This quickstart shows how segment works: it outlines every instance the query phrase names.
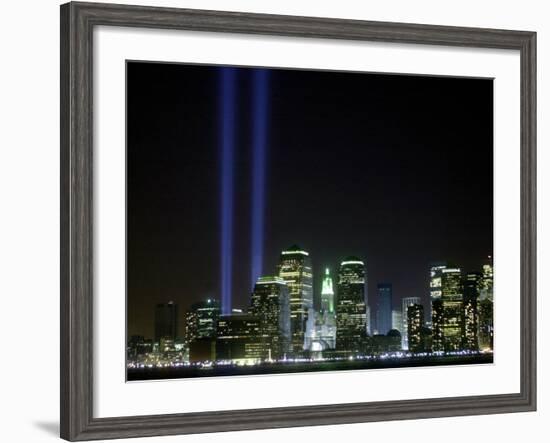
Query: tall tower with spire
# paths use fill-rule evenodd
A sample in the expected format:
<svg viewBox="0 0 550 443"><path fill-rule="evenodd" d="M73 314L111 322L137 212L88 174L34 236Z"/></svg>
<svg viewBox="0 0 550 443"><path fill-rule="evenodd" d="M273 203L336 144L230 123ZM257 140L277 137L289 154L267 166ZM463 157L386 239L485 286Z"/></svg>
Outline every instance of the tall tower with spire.
<svg viewBox="0 0 550 443"><path fill-rule="evenodd" d="M329 268L326 268L324 277L322 282L321 301L321 311L332 314L334 313L334 297L333 282L331 277Z"/></svg>
<svg viewBox="0 0 550 443"><path fill-rule="evenodd" d="M308 317L308 321L306 335L306 348L313 352L314 355L327 350L334 349L336 345L336 327L335 304L335 296L333 288L333 282L330 274L330 270L326 267L322 283L319 311L311 310L312 314Z"/></svg>

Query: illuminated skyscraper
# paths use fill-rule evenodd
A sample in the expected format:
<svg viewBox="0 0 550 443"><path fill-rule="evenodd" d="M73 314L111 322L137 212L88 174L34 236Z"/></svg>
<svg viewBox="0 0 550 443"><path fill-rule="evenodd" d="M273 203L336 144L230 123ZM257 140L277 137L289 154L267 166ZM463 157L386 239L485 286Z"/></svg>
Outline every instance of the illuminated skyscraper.
<svg viewBox="0 0 550 443"><path fill-rule="evenodd" d="M312 321L311 330L308 339L308 349L315 352L322 351L329 349L334 349L336 345L336 325L335 306L333 284L329 269L326 268L322 284L320 310L315 315Z"/></svg>
<svg viewBox="0 0 550 443"><path fill-rule="evenodd" d="M207 300L195 303L191 307L186 316L186 337L188 344L198 339L211 339L215 337L216 333L217 323L220 313L220 305L218 300L214 299L207 299Z"/></svg>
<svg viewBox="0 0 550 443"><path fill-rule="evenodd" d="M367 314L365 298L365 267L364 262L355 257L349 257L341 262L338 279L338 285L336 309L336 323L337 327L336 336L336 350L345 353L355 353L359 352L363 349L367 332Z"/></svg>
<svg viewBox="0 0 550 443"><path fill-rule="evenodd" d="M464 295L463 312L464 320L462 337L463 335L463 349L474 351L478 350L478 304L482 283L482 275L478 272L470 272L466 274L464 282Z"/></svg>
<svg viewBox="0 0 550 443"><path fill-rule="evenodd" d="M480 295L477 307L478 317L478 341L480 350L493 350L493 272L492 257L488 256L488 262L483 266L482 281Z"/></svg>
<svg viewBox="0 0 550 443"><path fill-rule="evenodd" d="M379 334L386 335L392 328L392 310L393 306L392 299L392 285L389 283L380 283L377 285L378 293L378 301L376 315L376 327Z"/></svg>
<svg viewBox="0 0 550 443"><path fill-rule="evenodd" d="M480 299L483 300L488 299L492 301L493 299L493 268L492 257L488 256L487 262L483 266L481 286L480 295Z"/></svg>
<svg viewBox="0 0 550 443"><path fill-rule="evenodd" d="M432 319L432 351L437 352L444 352L443 322L443 301L439 298L431 301L431 305Z"/></svg>
<svg viewBox="0 0 550 443"><path fill-rule="evenodd" d="M178 334L178 305L171 301L167 303L156 304L155 313L155 342L160 344L160 340L164 338L168 338L172 340L175 340Z"/></svg>
<svg viewBox="0 0 550 443"><path fill-rule="evenodd" d="M443 319L443 304L441 301L441 288L442 272L447 266L447 262L435 262L430 265L430 309L429 316L432 329L432 343L434 351L443 351L443 330L441 326Z"/></svg>
<svg viewBox="0 0 550 443"><path fill-rule="evenodd" d="M412 352L425 352L424 339L424 310L422 305L418 304L412 304L407 307L407 325L408 345L408 349Z"/></svg>
<svg viewBox="0 0 550 443"><path fill-rule="evenodd" d="M420 297L406 297L402 299L402 320L403 324L401 332L402 350L409 350L408 343L408 307L417 304L421 303Z"/></svg>
<svg viewBox="0 0 550 443"><path fill-rule="evenodd" d="M430 267L430 300L435 300L441 298L442 292L442 272L447 266L447 262L439 262L433 263Z"/></svg>
<svg viewBox="0 0 550 443"><path fill-rule="evenodd" d="M478 337L479 349L483 351L492 350L493 348L493 303L490 299L485 299L478 302L478 324L479 328L478 333Z"/></svg>
<svg viewBox="0 0 550 443"><path fill-rule="evenodd" d="M460 268L446 268L441 270L441 297L432 301L433 343L433 351L456 351L461 349L462 345L462 335L464 328L462 272Z"/></svg>
<svg viewBox="0 0 550 443"><path fill-rule="evenodd" d="M268 276L257 279L251 299L250 313L259 319L260 323L260 334L261 338L265 343L268 350L268 358L276 359L281 358L290 351L290 314L289 295L287 285L283 279L279 277Z"/></svg>
<svg viewBox="0 0 550 443"><path fill-rule="evenodd" d="M321 297L321 311L329 313L334 313L335 306L334 302L335 294L334 296L333 283L332 279L330 276L330 272L328 268L326 268L325 273L322 284Z"/></svg>
<svg viewBox="0 0 550 443"><path fill-rule="evenodd" d="M308 316L313 308L313 278L311 262L308 252L304 251L299 246L295 245L283 251L282 251L278 268L280 277L286 282L289 290L290 304L292 352L299 353L304 350Z"/></svg>

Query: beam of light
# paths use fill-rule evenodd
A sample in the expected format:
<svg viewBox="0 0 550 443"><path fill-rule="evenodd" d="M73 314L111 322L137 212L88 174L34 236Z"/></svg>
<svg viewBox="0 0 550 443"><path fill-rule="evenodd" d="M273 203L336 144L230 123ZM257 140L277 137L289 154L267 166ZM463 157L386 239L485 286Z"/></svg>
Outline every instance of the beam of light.
<svg viewBox="0 0 550 443"><path fill-rule="evenodd" d="M268 102L269 80L269 71L265 69L257 69L253 71L252 112L252 188L251 197L252 201L251 218L251 285L252 289L258 278L262 275L263 269L264 243L264 234L266 171L266 160L269 106Z"/></svg>
<svg viewBox="0 0 550 443"><path fill-rule="evenodd" d="M234 192L234 151L236 112L236 70L232 68L222 68L220 78L220 132L221 136L220 145L220 175L220 190L221 240L220 244L221 302L221 309L224 314L230 314L232 305L233 244Z"/></svg>

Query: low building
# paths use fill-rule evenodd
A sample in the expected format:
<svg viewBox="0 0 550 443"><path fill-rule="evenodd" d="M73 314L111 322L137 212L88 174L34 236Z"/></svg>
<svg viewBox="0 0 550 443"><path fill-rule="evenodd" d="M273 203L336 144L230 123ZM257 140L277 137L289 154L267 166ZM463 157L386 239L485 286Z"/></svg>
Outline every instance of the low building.
<svg viewBox="0 0 550 443"><path fill-rule="evenodd" d="M368 342L366 353L369 355L377 355L389 353L397 352L401 350L401 341L402 337L399 331L395 329L392 329L385 335L380 334L369 337Z"/></svg>
<svg viewBox="0 0 550 443"><path fill-rule="evenodd" d="M216 360L221 361L230 361L238 363L250 363L259 362L270 357L270 349L268 343L268 337L262 337L261 330L261 322L259 318L251 314L237 313L220 316L217 326L218 334L216 341Z"/></svg>

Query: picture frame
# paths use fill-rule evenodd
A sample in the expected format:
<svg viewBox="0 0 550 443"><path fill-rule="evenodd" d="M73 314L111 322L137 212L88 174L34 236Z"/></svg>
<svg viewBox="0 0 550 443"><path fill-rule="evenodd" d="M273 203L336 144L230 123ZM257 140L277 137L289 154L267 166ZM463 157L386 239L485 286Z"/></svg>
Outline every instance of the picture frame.
<svg viewBox="0 0 550 443"><path fill-rule="evenodd" d="M536 410L536 33L532 32L304 17L72 2L61 6L61 168L61 363L61 437L70 441L305 426L531 411ZM94 341L93 306L94 249L93 244L94 190L93 157L93 29L98 26L107 26L216 32L310 38L476 48L510 49L519 52L521 68L520 83L521 93L520 114L521 118L520 175L521 188L520 275L520 392L489 395L301 406L274 408L98 418L93 415L94 389L93 346Z"/></svg>

